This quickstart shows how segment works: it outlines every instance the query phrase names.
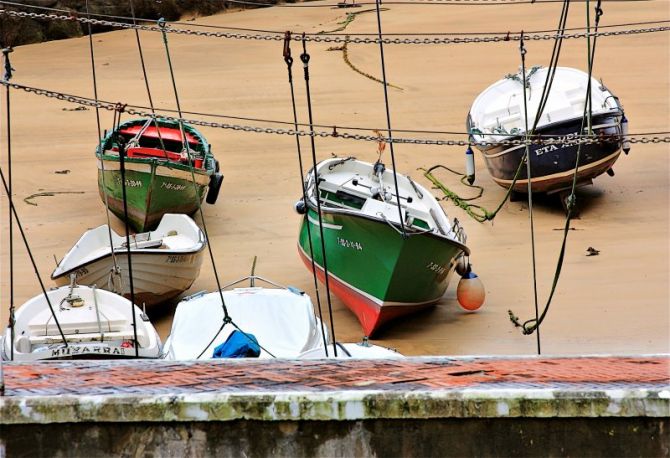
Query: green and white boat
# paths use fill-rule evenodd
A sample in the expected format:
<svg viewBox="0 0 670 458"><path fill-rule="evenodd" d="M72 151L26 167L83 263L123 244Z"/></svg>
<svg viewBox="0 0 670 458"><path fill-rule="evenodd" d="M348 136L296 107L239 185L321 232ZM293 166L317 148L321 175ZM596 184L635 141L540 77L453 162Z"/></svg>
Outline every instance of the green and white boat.
<svg viewBox="0 0 670 458"><path fill-rule="evenodd" d="M119 128L106 135L97 149L98 185L102 200L117 217L124 219L123 191L119 150L119 144L123 142L126 196L129 224L135 231L142 232L154 229L166 213L193 214L207 194L207 203L215 204L223 177L218 171L218 164L211 152L211 147L201 133L190 125L183 124L184 136L178 122L156 118L133 119L120 124Z"/></svg>
<svg viewBox="0 0 670 458"><path fill-rule="evenodd" d="M312 270L312 258L319 278L325 281L321 234L322 229L330 289L357 315L366 336L370 336L387 321L416 311L436 303L442 298L458 262L463 256L469 256L470 250L465 244L466 236L456 219L451 221L430 192L404 175L397 174L400 200L395 193L394 173L379 162L372 164L349 158L332 158L317 164L318 185L311 170L305 183L307 202L299 201L295 209L304 216L301 226L298 247L305 265ZM322 223L320 228L317 206L317 194L320 200Z"/></svg>

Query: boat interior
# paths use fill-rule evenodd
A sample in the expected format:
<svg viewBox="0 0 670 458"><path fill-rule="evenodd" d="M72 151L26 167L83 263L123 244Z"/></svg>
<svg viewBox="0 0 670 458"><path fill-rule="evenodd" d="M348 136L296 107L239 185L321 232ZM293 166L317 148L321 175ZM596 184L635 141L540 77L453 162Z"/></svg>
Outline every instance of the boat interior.
<svg viewBox="0 0 670 458"><path fill-rule="evenodd" d="M488 135L477 139L481 141L494 140L517 135L525 132L524 99L523 94L522 77L517 73L495 83L480 94L473 104L468 118L469 130L475 133L498 134L494 136ZM554 77L549 96L538 124L538 128L551 124L576 119L582 118L586 101L588 75L580 70L559 66ZM528 86L526 90L528 119L528 125L532 126L535 120L547 76L547 68L534 67L527 72ZM618 100L602 83L592 77L591 82L592 114L597 115L607 113L616 113L621 111Z"/></svg>
<svg viewBox="0 0 670 458"><path fill-rule="evenodd" d="M453 225L430 192L404 175L397 174L398 187L400 198L396 195L393 171L385 168L382 163L372 164L356 160L352 158L340 159L335 158L324 161L317 168L320 181L319 186L321 205L351 211L377 219L382 219L396 226L400 226L400 216L397 208L399 200L404 225L407 230L414 232L431 232L459 240L464 243L464 235L457 221ZM310 176L308 186L309 195L314 196L313 176Z"/></svg>
<svg viewBox="0 0 670 458"><path fill-rule="evenodd" d="M184 132L187 142L185 142L179 124L169 125L163 122L157 122L153 119L129 121L121 126L117 133L125 140L127 157L132 158L154 159L176 163L189 164L189 157L195 168L203 168L205 150L201 141L184 127ZM118 145L113 136L109 136L105 144L105 150L118 155ZM188 151L186 146L188 143Z"/></svg>
<svg viewBox="0 0 670 458"><path fill-rule="evenodd" d="M168 251L172 253L188 253L198 251L204 247L205 239L203 232L190 217L180 214L165 214L157 228L153 231L130 235L130 249L134 252ZM77 267L104 256L111 254L109 238L109 230L107 224L87 231L64 257L52 275L52 279L58 277ZM111 230L111 234L114 252L124 253L127 249L126 238Z"/></svg>

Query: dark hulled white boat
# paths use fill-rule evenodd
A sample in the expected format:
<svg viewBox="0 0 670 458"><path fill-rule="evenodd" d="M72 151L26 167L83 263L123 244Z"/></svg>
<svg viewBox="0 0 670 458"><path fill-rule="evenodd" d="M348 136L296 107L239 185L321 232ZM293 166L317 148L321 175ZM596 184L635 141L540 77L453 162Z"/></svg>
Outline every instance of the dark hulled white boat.
<svg viewBox="0 0 670 458"><path fill-rule="evenodd" d="M589 75L577 69L558 67L544 108L537 123L534 135L557 137L557 143L535 144L529 145L531 164L531 184L533 192L556 192L568 188L572 185L579 146L579 136L588 133L588 123L584 121L584 128L581 132ZM511 185L525 153L525 145L506 145L502 142L525 139L525 128L523 79L521 73L507 76L484 90L474 101L467 119L467 127L471 142L483 153L486 165L493 179L500 185L507 188ZM595 141L591 143L583 143L581 147L577 181L579 185L590 184L595 177L610 170L619 156L623 145L626 152L625 137L627 133L627 124L620 101L602 83L592 77L591 82L592 111L591 116L591 128ZM548 68L533 67L526 73L526 99L529 129L534 125L546 80ZM528 179L526 167L522 166L513 191L527 192Z"/></svg>

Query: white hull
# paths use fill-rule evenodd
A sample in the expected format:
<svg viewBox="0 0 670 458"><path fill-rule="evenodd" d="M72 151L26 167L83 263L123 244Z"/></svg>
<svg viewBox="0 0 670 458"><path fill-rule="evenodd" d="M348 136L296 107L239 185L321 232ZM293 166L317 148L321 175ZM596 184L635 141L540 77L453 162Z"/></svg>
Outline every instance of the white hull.
<svg viewBox="0 0 670 458"><path fill-rule="evenodd" d="M135 239L131 236L131 253L133 276L133 287L136 304L153 305L176 297L191 286L199 274L203 260L205 244L202 232L187 215L165 215L157 230L144 235L146 240L137 241L139 234ZM75 274L77 283L85 285L96 285L101 288L116 292L130 299L130 282L127 250L125 246L125 238L113 232L114 257L109 246L108 226L104 225L87 232L63 259L52 275L52 279L59 285L67 285L70 280L70 275ZM120 275L114 275L114 258L120 270Z"/></svg>
<svg viewBox="0 0 670 458"><path fill-rule="evenodd" d="M161 353L161 344L159 336L153 326L138 308L121 296L110 292L85 286L65 286L47 292L48 300L41 294L24 303L16 312L13 339L11 331L8 327L0 343L0 357L5 360L22 361L33 361L77 358L82 359L153 358L158 358ZM133 313L137 329L137 351L135 347L135 333L133 329ZM59 330L58 324L65 337L65 342ZM67 300L74 297L78 300ZM49 301L53 312L49 307Z"/></svg>
<svg viewBox="0 0 670 458"><path fill-rule="evenodd" d="M332 343L327 346L327 354L323 347L309 351L299 355L298 359L400 359L405 357L396 351L385 347L371 344L353 343L337 343L337 357L335 354Z"/></svg>
<svg viewBox="0 0 670 458"><path fill-rule="evenodd" d="M250 287L223 291L223 297L230 317L240 330L254 336L261 347L260 358L295 358L305 352L323 347L323 337L321 333L321 321L315 316L313 305L308 295L284 287L274 288ZM219 291L181 301L176 309L170 334L165 344L165 358L169 360L184 360L209 359L213 357L214 349L225 341L236 328L231 324L227 324L221 329L224 317Z"/></svg>

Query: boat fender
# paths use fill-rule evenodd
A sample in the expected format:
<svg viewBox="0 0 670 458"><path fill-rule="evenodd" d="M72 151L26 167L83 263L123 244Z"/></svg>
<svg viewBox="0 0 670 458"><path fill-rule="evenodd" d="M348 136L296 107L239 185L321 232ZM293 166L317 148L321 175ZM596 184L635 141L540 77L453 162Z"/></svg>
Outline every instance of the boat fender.
<svg viewBox="0 0 670 458"><path fill-rule="evenodd" d="M223 175L219 173L215 173L210 176L209 189L206 198L206 202L209 204L214 204L217 200L223 179Z"/></svg>
<svg viewBox="0 0 670 458"><path fill-rule="evenodd" d="M621 123L621 127L623 139L622 144L622 148L625 154L628 154L631 148L630 146L630 142L628 138L628 121L625 115L625 113L622 117Z"/></svg>
<svg viewBox="0 0 670 458"><path fill-rule="evenodd" d="M215 159L214 161L215 165L215 171L217 174L220 170L220 166L219 161Z"/></svg>
<svg viewBox="0 0 670 458"><path fill-rule="evenodd" d="M472 149L469 145L465 153L466 155L465 165L466 171L466 178L469 184L473 184L475 180L475 171L474 154Z"/></svg>
<svg viewBox="0 0 670 458"><path fill-rule="evenodd" d="M460 305L465 311L472 312L478 310L483 304L485 300L485 291L484 286L480 278L468 268L468 272L461 279L457 287L457 298Z"/></svg>
<svg viewBox="0 0 670 458"><path fill-rule="evenodd" d="M295 203L294 208L297 213L302 215L306 213L307 209L304 200L300 199Z"/></svg>
<svg viewBox="0 0 670 458"><path fill-rule="evenodd" d="M613 169L614 168L610 168L605 172L611 177L612 177L616 174L615 173Z"/></svg>

